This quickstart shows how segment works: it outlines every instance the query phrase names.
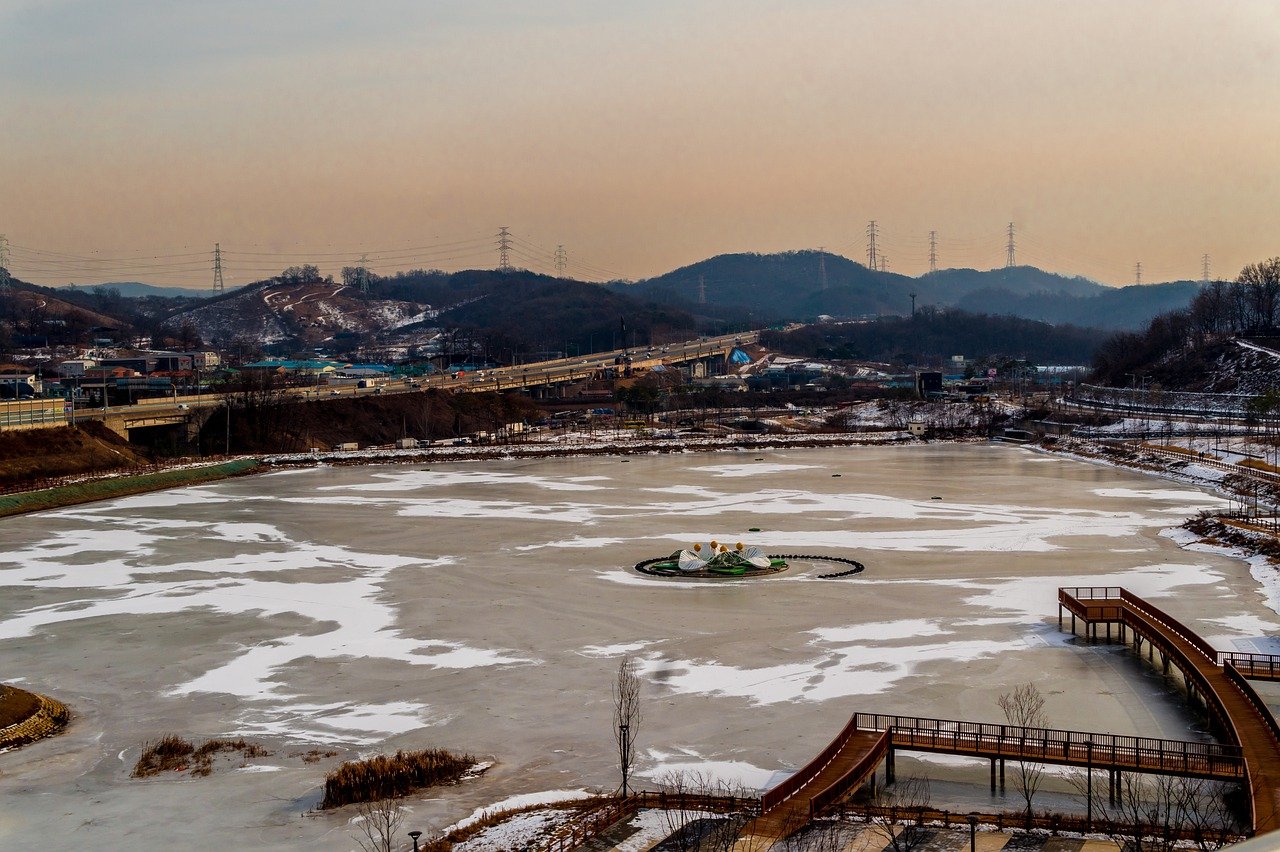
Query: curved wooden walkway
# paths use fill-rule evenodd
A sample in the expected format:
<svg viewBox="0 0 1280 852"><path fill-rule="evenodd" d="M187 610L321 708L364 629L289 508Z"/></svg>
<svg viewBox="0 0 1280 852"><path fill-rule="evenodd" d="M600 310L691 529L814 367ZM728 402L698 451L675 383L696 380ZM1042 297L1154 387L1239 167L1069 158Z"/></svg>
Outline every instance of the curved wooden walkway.
<svg viewBox="0 0 1280 852"><path fill-rule="evenodd" d="M821 753L792 776L763 795L761 802L761 815L750 821L743 829L732 851L742 852L767 849L773 842L783 839L808 824L821 811L852 792L872 775L889 748L889 734L885 732L858 730L856 715Z"/></svg>
<svg viewBox="0 0 1280 852"><path fill-rule="evenodd" d="M858 713L818 756L761 798L761 815L746 824L734 852L764 850L808 824L814 817L849 795L874 774L881 760L888 757L886 773L891 783L894 749L933 751L991 759L994 785L996 763L1009 759L1073 765L1118 773L1126 771L1245 782L1250 799L1249 832L1258 835L1280 828L1280 724L1246 678L1280 680L1280 657L1218 653L1205 640L1152 604L1120 588L1059 588L1060 624L1064 610L1072 614L1072 631L1080 618L1096 638L1098 625L1119 625L1122 642L1131 630L1137 652L1146 641L1149 655L1159 649L1163 666L1175 665L1184 673L1192 698L1200 696L1227 743L1192 742L995 724Z"/></svg>
<svg viewBox="0 0 1280 852"><path fill-rule="evenodd" d="M1240 747L1246 768L1246 784L1251 805L1250 826L1254 835L1280 829L1280 724L1229 655L1222 656L1200 636L1175 619L1143 599L1118 587L1059 588L1059 605L1073 617L1082 619L1096 637L1098 624L1119 625L1121 642L1126 640L1125 630L1133 631L1135 650L1141 653L1141 642L1148 642L1148 652L1159 650L1166 670L1170 662L1182 672L1193 696L1199 695L1226 738ZM1264 667L1250 663L1250 672Z"/></svg>

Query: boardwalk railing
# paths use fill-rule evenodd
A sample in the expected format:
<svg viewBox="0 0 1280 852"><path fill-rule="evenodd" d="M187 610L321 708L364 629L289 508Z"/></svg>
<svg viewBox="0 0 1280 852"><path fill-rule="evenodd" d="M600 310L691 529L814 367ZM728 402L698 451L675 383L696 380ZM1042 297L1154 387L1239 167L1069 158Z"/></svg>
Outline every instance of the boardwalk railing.
<svg viewBox="0 0 1280 852"><path fill-rule="evenodd" d="M1272 736L1276 743L1280 745L1280 724L1265 701L1237 668L1232 663L1225 663L1224 668L1224 673L1234 684L1250 703L1257 712L1269 729Z"/></svg>
<svg viewBox="0 0 1280 852"><path fill-rule="evenodd" d="M1194 631L1159 608L1122 588L1114 587L1065 587L1059 589L1059 602L1071 609L1071 597L1078 601L1094 601L1098 600L1119 601L1145 615L1147 619L1163 628L1165 632L1172 633L1197 649L1210 661L1218 664L1218 651ZM1119 605L1099 607L1093 603L1086 608L1092 611L1087 617L1096 620L1124 622L1125 608Z"/></svg>
<svg viewBox="0 0 1280 852"><path fill-rule="evenodd" d="M1208 742L1174 740L1044 728L1030 728L1012 725L878 714L856 713L853 722L862 730L891 732L891 747L974 755L982 757L1032 760L1040 762L1101 768L1123 768L1158 774L1174 774L1225 779L1244 778L1245 767L1240 746Z"/></svg>
<svg viewBox="0 0 1280 852"><path fill-rule="evenodd" d="M872 774L888 750L892 733L887 731L865 754L838 779L825 789L820 791L809 801L809 820L813 819L835 803L843 798L866 778Z"/></svg>
<svg viewBox="0 0 1280 852"><path fill-rule="evenodd" d="M761 802L762 812L767 812L784 802L812 780L833 760L839 755L850 739L858 730L855 714L835 738L813 759L793 775L763 795Z"/></svg>
<svg viewBox="0 0 1280 852"><path fill-rule="evenodd" d="M1280 680L1280 656L1276 655L1238 652L1220 652L1219 657L1219 663L1225 665L1230 664L1236 668L1240 674L1247 678L1265 680Z"/></svg>

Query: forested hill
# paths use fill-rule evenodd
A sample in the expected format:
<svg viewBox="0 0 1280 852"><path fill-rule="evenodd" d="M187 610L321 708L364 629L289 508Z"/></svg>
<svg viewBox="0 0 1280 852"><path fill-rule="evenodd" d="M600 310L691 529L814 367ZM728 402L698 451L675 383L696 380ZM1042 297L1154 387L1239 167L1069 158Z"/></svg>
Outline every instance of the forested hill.
<svg viewBox="0 0 1280 852"><path fill-rule="evenodd" d="M959 354L978 359L1025 359L1035 364L1086 365L1109 334L1101 329L1054 325L1014 317L973 314L957 310L938 310L926 308L913 317L886 317L864 322L826 323L810 325L788 332L765 332L761 343L782 353L806 357L866 360L902 364L934 363L940 359Z"/></svg>
<svg viewBox="0 0 1280 852"><path fill-rule="evenodd" d="M1187 304L1198 286L1190 281L1114 289L1083 278L1057 275L1027 265L993 270L945 269L916 278L874 270L847 258L826 252L799 251L774 254L730 254L717 256L635 284L614 283L609 286L622 292L685 308L696 315L763 322L812 320L822 315L848 317L910 314L912 293L916 294L916 306L959 307L976 312L1022 316L1057 324L1068 323L1109 328L1139 328L1161 312Z"/></svg>
<svg viewBox="0 0 1280 852"><path fill-rule="evenodd" d="M1264 339L1266 351L1280 349L1280 257L1246 266L1234 282L1216 282L1199 288L1188 306L1156 316L1142 332L1123 332L1108 339L1096 353L1094 382L1124 387L1139 379L1166 389L1223 391L1236 389L1237 385L1256 387L1246 374L1257 371L1257 365L1240 362L1240 352L1256 351L1241 339ZM1270 383L1274 364L1263 371Z"/></svg>

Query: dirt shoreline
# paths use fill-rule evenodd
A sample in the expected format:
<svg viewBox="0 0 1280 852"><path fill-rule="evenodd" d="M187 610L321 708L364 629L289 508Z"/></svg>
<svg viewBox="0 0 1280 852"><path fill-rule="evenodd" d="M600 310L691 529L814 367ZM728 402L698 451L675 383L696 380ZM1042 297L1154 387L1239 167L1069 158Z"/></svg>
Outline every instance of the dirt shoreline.
<svg viewBox="0 0 1280 852"><path fill-rule="evenodd" d="M10 517L122 497L212 482L232 477L262 472L262 465L255 458L243 458L203 465L178 465L151 473L131 475L108 475L85 478L50 488L0 495L0 518Z"/></svg>

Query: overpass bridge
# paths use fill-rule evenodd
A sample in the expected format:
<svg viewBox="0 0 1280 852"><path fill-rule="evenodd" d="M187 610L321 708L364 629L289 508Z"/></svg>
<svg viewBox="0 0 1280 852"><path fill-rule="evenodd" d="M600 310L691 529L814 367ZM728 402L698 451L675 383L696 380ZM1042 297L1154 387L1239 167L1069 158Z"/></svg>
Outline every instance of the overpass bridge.
<svg viewBox="0 0 1280 852"><path fill-rule="evenodd" d="M550 399L573 383L589 380L618 367L618 359L629 359L632 370L645 371L657 366L687 366L691 372L706 374L723 368L733 348L758 342L759 333L753 331L707 338L640 350L630 349L502 367L458 375L442 374L424 377L415 384L399 383L373 388L360 388L354 385L286 389L287 396L298 401L315 402L380 394L389 395L422 392L430 388L456 392L501 392L519 390ZM216 410L227 404L220 393L141 399L129 405L100 408L77 408L73 414L59 398L14 404L12 413L0 409L0 428L35 428L97 419L127 439L130 430L159 426L196 428Z"/></svg>
<svg viewBox="0 0 1280 852"><path fill-rule="evenodd" d="M1280 829L1280 725L1248 679L1280 681L1280 656L1218 652L1194 632L1149 602L1121 588L1059 588L1059 626L1070 612L1072 634L1082 620L1087 637L1099 639L1100 627L1116 627L1119 641L1131 641L1139 654L1145 643L1150 661L1158 651L1166 675L1172 665L1182 671L1192 701L1203 701L1223 742L1190 741L857 712L829 745L795 774L762 795L760 814L746 825L734 850L765 850L822 815L870 780L874 788L877 768L884 762L886 783L894 782L894 754L899 750L943 753L990 760L992 793L999 777L1002 789L1005 760L1075 766L1086 770L1091 815L1093 772L1106 770L1111 800L1118 794L1123 771L1242 783L1248 795L1249 809L1246 826L1251 835Z"/></svg>

